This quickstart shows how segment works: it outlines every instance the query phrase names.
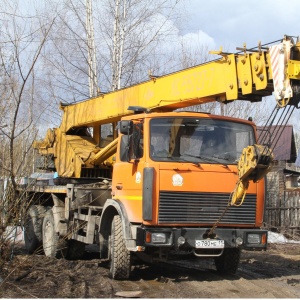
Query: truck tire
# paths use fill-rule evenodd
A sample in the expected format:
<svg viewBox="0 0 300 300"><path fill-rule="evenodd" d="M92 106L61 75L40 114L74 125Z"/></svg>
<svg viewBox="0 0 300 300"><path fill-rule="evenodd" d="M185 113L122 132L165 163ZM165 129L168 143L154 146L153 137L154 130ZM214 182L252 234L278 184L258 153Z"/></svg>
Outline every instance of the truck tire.
<svg viewBox="0 0 300 300"><path fill-rule="evenodd" d="M215 258L215 264L216 268L219 273L231 274L235 274L237 270L239 265L240 259L241 250L237 248L225 248L223 254L220 256Z"/></svg>
<svg viewBox="0 0 300 300"><path fill-rule="evenodd" d="M54 219L52 209L48 209L50 210L47 210L43 221L43 247L45 255L49 257L54 257L58 258L62 257L66 257L66 256L68 249L68 245L67 240L64 239L60 237L59 236L55 229Z"/></svg>
<svg viewBox="0 0 300 300"><path fill-rule="evenodd" d="M75 240L69 240L68 243L68 249L67 258L71 260L75 260L80 259L84 256L85 250L85 243Z"/></svg>
<svg viewBox="0 0 300 300"><path fill-rule="evenodd" d="M26 215L24 227L24 233L25 247L28 253L32 254L42 246L42 231L43 219L45 215L46 210L44 206L38 205L32 205L28 210Z"/></svg>
<svg viewBox="0 0 300 300"><path fill-rule="evenodd" d="M130 275L131 267L130 251L127 250L123 234L121 217L119 215L115 215L112 222L109 250L110 264L109 276L113 279L128 279Z"/></svg>

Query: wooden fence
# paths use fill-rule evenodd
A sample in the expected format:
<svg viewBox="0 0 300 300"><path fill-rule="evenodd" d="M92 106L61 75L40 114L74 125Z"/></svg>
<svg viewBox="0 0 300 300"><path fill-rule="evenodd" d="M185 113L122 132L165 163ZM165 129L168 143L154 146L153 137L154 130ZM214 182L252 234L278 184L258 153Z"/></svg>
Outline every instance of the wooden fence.
<svg viewBox="0 0 300 300"><path fill-rule="evenodd" d="M293 237L300 236L300 190L284 190L276 194L272 192L267 192L266 206L265 217L264 219L266 227L271 230L275 230Z"/></svg>

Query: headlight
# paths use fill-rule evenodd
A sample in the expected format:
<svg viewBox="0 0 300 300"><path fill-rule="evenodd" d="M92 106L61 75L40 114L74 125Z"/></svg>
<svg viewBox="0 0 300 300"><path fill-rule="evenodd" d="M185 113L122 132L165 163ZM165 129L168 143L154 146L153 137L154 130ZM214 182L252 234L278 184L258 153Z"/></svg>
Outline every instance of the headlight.
<svg viewBox="0 0 300 300"><path fill-rule="evenodd" d="M166 243L166 234L164 233L152 233L151 235L151 239L152 243L158 244L162 244Z"/></svg>
<svg viewBox="0 0 300 300"><path fill-rule="evenodd" d="M260 234L250 233L247 236L247 243L250 244L261 244L261 236Z"/></svg>

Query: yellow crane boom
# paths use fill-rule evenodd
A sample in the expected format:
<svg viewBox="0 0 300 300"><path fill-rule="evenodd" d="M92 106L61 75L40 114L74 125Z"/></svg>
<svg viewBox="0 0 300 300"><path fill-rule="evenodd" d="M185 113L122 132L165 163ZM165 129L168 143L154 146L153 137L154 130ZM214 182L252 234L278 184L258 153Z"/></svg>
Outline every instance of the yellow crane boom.
<svg viewBox="0 0 300 300"><path fill-rule="evenodd" d="M259 47L257 51L250 52L245 49L237 54L225 53L221 50L213 53L220 55L221 58L213 61L161 77L150 76L150 80L115 92L100 95L82 102L70 105L62 105L63 117L60 127L53 130L49 130L44 141L34 144L41 154L54 156L55 164L59 176L80 178L82 168L94 168L103 162L114 150L116 145L112 144L107 150L99 148L100 136L99 126L105 124L118 121L122 117L134 113L126 108L130 106L142 106L152 111L169 111L180 108L216 101L225 103L239 99L254 102L260 101L262 97L270 95L274 92L278 104L283 106L293 101L293 92L291 80L300 80L300 43L293 44L290 38L284 38L283 42L268 49L263 49ZM85 127L93 127L93 137L86 134Z"/></svg>
<svg viewBox="0 0 300 300"><path fill-rule="evenodd" d="M273 91L272 78L268 62L268 52L263 52L260 54L255 53L247 54L222 54L223 58L161 77L152 76L149 81L107 94L101 95L83 102L63 107L64 115L60 129L65 132L74 127L89 126L94 126L117 121L123 116L133 113L126 108L133 105L146 107L150 110L170 111L179 108L216 101L222 102L239 99L243 99L253 101L258 101L263 96L271 95ZM260 65L259 70L255 72L253 62Z"/></svg>

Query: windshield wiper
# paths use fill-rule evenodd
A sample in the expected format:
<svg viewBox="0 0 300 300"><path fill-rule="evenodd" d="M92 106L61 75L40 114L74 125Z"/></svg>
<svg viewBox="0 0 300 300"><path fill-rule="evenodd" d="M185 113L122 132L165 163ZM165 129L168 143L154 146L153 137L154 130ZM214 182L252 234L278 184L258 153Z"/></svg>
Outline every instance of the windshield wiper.
<svg viewBox="0 0 300 300"><path fill-rule="evenodd" d="M215 162L215 160L209 158L209 157L197 155L187 154L185 154L180 157L185 156L187 156L199 159L201 159L207 162Z"/></svg>
<svg viewBox="0 0 300 300"><path fill-rule="evenodd" d="M216 156L207 157L207 156L194 155L188 154L183 154L186 156L194 157L200 159L201 159L205 162L211 162L218 163L224 165L227 169L228 167L229 166L225 163L220 162L219 160L222 159L223 159L223 158ZM213 158L217 158L215 159ZM217 161L216 159L217 159L218 159Z"/></svg>
<svg viewBox="0 0 300 300"><path fill-rule="evenodd" d="M213 155L212 157L217 159L220 160L220 159L223 160L229 161L229 159L222 157L218 157L220 156ZM217 162L221 164L227 168L228 168L228 164L220 162L215 160Z"/></svg>

